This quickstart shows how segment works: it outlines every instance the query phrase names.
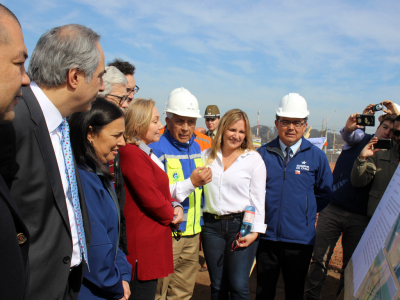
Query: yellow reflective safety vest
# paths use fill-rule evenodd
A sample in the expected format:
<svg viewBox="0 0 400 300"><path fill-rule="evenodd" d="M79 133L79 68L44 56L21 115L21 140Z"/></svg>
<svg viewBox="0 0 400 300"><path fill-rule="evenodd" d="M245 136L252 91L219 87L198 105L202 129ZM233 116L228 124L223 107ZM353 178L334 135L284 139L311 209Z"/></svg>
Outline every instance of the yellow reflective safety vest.
<svg viewBox="0 0 400 300"><path fill-rule="evenodd" d="M182 232L184 236L193 235L201 232L201 222L203 214L201 202L202 190L201 188L196 188L194 192L189 195L189 205L186 212L185 210L183 220L182 226L186 221L186 230ZM169 180L170 185L180 181L184 181L185 180L181 162L178 158L166 158L166 170ZM196 167L203 167L203 162L201 158L195 158L194 160Z"/></svg>

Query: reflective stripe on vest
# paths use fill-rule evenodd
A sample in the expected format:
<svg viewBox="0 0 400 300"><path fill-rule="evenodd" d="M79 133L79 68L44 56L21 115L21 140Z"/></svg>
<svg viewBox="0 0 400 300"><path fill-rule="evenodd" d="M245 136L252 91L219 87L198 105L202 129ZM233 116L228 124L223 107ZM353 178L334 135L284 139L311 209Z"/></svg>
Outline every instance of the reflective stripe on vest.
<svg viewBox="0 0 400 300"><path fill-rule="evenodd" d="M198 137L196 137L195 140L197 140L208 143L209 144L211 144L209 140L207 139L202 138Z"/></svg>
<svg viewBox="0 0 400 300"><path fill-rule="evenodd" d="M192 159L201 158L201 153L197 154L185 155L173 155L165 154L157 158L162 162L165 159L184 159Z"/></svg>
<svg viewBox="0 0 400 300"><path fill-rule="evenodd" d="M196 188L194 192L193 192L188 196L189 200L189 207L187 213L185 213L183 217L186 222L186 229L183 233L183 235L193 235L201 232L201 218L203 214L201 206L201 200L202 190ZM169 184L171 185L179 181L183 181L185 180L182 168L182 165L178 158L170 158L166 157L166 162L167 170L166 170L169 180ZM203 162L201 158L195 158L194 160L196 167L203 167ZM185 155L186 160L188 155ZM167 155L170 156L174 155Z"/></svg>

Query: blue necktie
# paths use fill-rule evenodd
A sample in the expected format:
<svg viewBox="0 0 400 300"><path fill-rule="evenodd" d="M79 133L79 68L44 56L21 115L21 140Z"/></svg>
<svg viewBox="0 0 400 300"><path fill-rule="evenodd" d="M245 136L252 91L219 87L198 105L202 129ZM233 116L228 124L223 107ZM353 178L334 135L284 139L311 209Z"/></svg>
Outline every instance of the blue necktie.
<svg viewBox="0 0 400 300"><path fill-rule="evenodd" d="M284 159L284 166L286 167L291 158L290 155L292 151L290 147L286 147L285 151L286 153L286 155Z"/></svg>
<svg viewBox="0 0 400 300"><path fill-rule="evenodd" d="M61 142L64 157L65 169L68 183L68 187L70 191L71 199L76 219L77 228L81 254L80 261L82 261L82 255L89 270L89 266L87 256L87 251L85 233L83 223L79 197L73 158L70 142L70 136L69 125L66 119L63 119L62 125L60 125L62 137Z"/></svg>

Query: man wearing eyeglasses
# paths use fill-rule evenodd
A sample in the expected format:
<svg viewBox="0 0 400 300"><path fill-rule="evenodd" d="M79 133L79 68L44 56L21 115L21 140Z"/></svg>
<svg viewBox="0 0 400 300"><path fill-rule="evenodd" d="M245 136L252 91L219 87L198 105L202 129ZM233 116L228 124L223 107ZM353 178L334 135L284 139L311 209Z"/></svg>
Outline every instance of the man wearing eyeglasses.
<svg viewBox="0 0 400 300"><path fill-rule="evenodd" d="M328 265L338 240L342 235L343 259L342 271L345 269L370 219L367 214L367 206L371 185L360 187L353 186L350 179L353 165L361 151L370 141L375 136L380 139L388 139L393 138L393 123L396 116L391 113L395 112L395 107L391 101L384 101L387 109L384 110L389 114L383 115L380 124L376 130L375 135L365 133L365 128L357 125L356 118L357 113L351 114L348 119L345 125L340 131L341 136L345 143L341 153L336 162L335 168L333 172L333 178L332 199L328 206L319 214L316 230L316 239L313 257L310 269L308 282L305 288L305 297L308 299L321 299L321 291L327 275ZM344 286L344 272L342 272L338 289L335 296L338 298ZM371 109L375 105L371 104L364 109L363 114L374 114Z"/></svg>
<svg viewBox="0 0 400 300"><path fill-rule="evenodd" d="M135 66L130 63L126 61L122 61L121 59L116 59L107 66L113 66L117 68L118 70L124 74L128 82L126 88L127 88L127 92L129 99L133 100L134 99L134 95L139 91L139 87L136 84L135 77L134 79L134 74L136 69Z"/></svg>
<svg viewBox="0 0 400 300"><path fill-rule="evenodd" d="M276 111L276 119L275 124L278 131L278 137L258 150L264 160L268 173L266 187L265 224L267 224L267 232L261 236L257 252L257 299L275 299L276 287L281 268L285 284L285 299L303 299L304 284L312 254L315 240L315 230L316 214L327 206L331 198L332 175L326 155L319 149L302 137L307 127L307 118L309 114L306 101L303 97L296 93L292 93L283 97Z"/></svg>
<svg viewBox="0 0 400 300"><path fill-rule="evenodd" d="M378 141L378 136L371 139L361 152L357 159L355 160L351 175L351 183L357 187L363 187L371 184L371 187L368 200L367 215L371 218L378 205L399 163L400 133L400 116L398 116L394 119L393 132L393 138L390 149L384 150L374 146Z"/></svg>

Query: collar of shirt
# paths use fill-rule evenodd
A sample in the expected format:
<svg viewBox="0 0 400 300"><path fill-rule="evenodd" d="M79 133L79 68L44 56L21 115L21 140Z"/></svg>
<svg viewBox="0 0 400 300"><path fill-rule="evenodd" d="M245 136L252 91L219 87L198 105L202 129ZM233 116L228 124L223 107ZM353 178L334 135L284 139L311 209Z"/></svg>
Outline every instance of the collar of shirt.
<svg viewBox="0 0 400 300"><path fill-rule="evenodd" d="M140 142L139 147L138 145L139 149L140 149L148 155L149 155L152 160L164 171L164 166L160 160L158 158L153 152L153 148L152 150L149 146L142 142Z"/></svg>
<svg viewBox="0 0 400 300"><path fill-rule="evenodd" d="M292 150L291 155L292 158L294 155L299 149L301 145L302 141L302 139L299 139L294 145L290 146L291 150ZM286 156L286 152L285 150L287 146L279 139L279 141L280 147L282 151L284 156Z"/></svg>
<svg viewBox="0 0 400 300"><path fill-rule="evenodd" d="M40 106L43 112L43 113L49 132L50 133L57 129L63 121L62 115L59 111L50 100L43 92L40 88L35 82L31 82L30 86L32 90L32 91L37 99Z"/></svg>
<svg viewBox="0 0 400 300"><path fill-rule="evenodd" d="M141 141L138 147L144 152L148 155L151 155L153 151L149 146L142 142Z"/></svg>
<svg viewBox="0 0 400 300"><path fill-rule="evenodd" d="M238 158L242 158L248 155L249 155L250 151L247 149L241 154L240 154ZM222 152L220 148L217 153L217 156L221 162L223 161Z"/></svg>

